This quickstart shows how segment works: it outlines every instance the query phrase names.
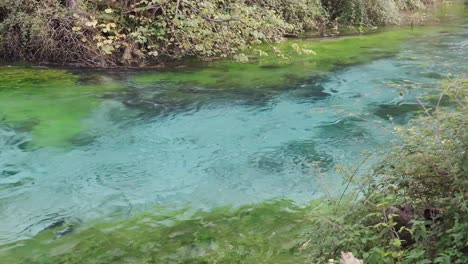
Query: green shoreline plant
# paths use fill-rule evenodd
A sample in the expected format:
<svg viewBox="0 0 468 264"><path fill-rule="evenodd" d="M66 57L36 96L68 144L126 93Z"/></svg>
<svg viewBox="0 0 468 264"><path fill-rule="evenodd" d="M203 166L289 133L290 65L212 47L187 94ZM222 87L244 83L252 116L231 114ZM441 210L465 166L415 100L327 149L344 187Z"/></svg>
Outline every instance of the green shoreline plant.
<svg viewBox="0 0 468 264"><path fill-rule="evenodd" d="M360 27L401 24L402 17L426 11L429 7L419 0L363 0L341 1L319 0L241 0L211 0L207 1L185 0L51 0L47 1L27 0L12 1L0 0L0 56L9 61L29 61L37 63L48 63L100 67L127 66L140 66L148 62L160 64L172 60L189 57L195 57L200 59L233 58L239 61L247 61L243 51L262 43L275 43L290 35L295 35L306 30L314 30L323 31L330 27L337 31L340 24Z"/></svg>
<svg viewBox="0 0 468 264"><path fill-rule="evenodd" d="M341 251L350 251L367 263L399 263L403 264L424 263L451 263L462 264L468 262L468 190L467 127L468 79L462 78L444 83L442 93L431 111L425 106L426 116L417 117L406 127L397 127L396 131L402 138L374 171L360 177L350 174L347 179L354 182L355 190L345 194L339 199L331 197L316 200L302 208L290 201L278 200L235 208L220 208L187 216L187 210L174 211L154 210L122 221L98 223L75 228L71 234L61 237L57 234L70 227L63 226L53 227L44 231L31 240L22 241L0 247L0 259L6 263L192 263L337 263ZM390 216L388 221L383 221L384 213L390 206L410 204L416 209L411 226L396 230L396 223ZM412 234L415 244L406 246L399 236L404 229ZM441 213L428 220L423 217L423 209L436 207ZM444 106L439 103L443 100L451 102Z"/></svg>

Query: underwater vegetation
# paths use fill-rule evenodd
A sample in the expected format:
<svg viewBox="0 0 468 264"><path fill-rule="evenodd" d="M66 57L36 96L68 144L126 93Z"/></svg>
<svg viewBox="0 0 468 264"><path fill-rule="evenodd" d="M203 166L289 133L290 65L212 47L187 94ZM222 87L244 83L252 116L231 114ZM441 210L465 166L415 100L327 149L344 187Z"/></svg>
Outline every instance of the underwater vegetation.
<svg viewBox="0 0 468 264"><path fill-rule="evenodd" d="M306 237L313 231L309 214L314 212L308 207L300 207L287 200L277 200L254 205L244 206L236 209L227 207L218 208L208 212L199 212L189 217L183 216L188 213L187 209L172 211L157 210L158 214L145 213L124 221L95 223L86 227L78 227L70 234L60 236L60 232L70 227L60 225L47 229L32 239L0 247L0 259L5 263L68 263L226 263L302 263L307 259L305 254L301 254L300 245L307 241Z"/></svg>
<svg viewBox="0 0 468 264"><path fill-rule="evenodd" d="M82 122L103 99L99 98L106 93L121 88L121 85L111 80L102 80L98 83L90 84L80 83L80 77L65 70L53 69L41 69L26 67L0 67L0 120L15 129L30 132L31 144L38 147L47 146L67 146L76 135L85 130L87 126Z"/></svg>
<svg viewBox="0 0 468 264"><path fill-rule="evenodd" d="M326 73L339 67L362 63L392 55L400 50L401 44L410 37L427 32L440 30L440 28L421 27L412 29L408 28L397 29L365 35L339 38L321 39L305 39L289 40L275 45L286 57L277 57L273 54L268 56L257 56L256 51L271 49L269 46L261 46L251 52L254 58L251 63L243 63L228 61L217 61L209 63L204 68L200 69L192 63L187 63L186 67L173 71L169 70L158 74L152 73L137 74L132 80L138 85L144 86L162 82L174 84L189 84L204 87L264 91L272 90L282 90L286 86L291 85L291 81L298 80ZM308 54L297 51L298 47L302 49L314 51L314 54Z"/></svg>
<svg viewBox="0 0 468 264"><path fill-rule="evenodd" d="M418 35L439 32L443 27L419 27L412 30L408 28L403 28L357 36L325 39L302 39L290 40L274 45L287 57L267 56L259 56L256 51L270 49L270 46L261 46L252 51L249 63L243 63L228 61L218 61L200 64L199 62L188 61L183 65L172 69L168 68L157 72L149 72L137 73L129 76L129 81L134 88L119 94L116 99L124 102L129 106L159 113L163 111L189 108L195 103L202 103L221 101L242 102L248 104L262 105L272 97L286 91L296 91L290 95L308 100L320 100L330 96L318 85L321 79L332 71L352 65L368 62L377 59L394 55L401 49L401 45L410 38ZM297 49L313 50L316 55L297 52Z"/></svg>

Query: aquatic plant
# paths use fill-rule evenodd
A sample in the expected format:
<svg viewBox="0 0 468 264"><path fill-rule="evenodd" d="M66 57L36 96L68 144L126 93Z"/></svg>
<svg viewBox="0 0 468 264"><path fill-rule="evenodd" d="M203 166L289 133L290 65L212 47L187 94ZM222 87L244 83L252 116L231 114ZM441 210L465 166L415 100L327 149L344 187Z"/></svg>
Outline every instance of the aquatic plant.
<svg viewBox="0 0 468 264"><path fill-rule="evenodd" d="M33 240L20 242L10 248L7 253L0 253L2 260L11 263L149 263L289 263L305 262L306 258L300 254L299 245L305 241L308 232L312 232L310 222L307 218L308 210L295 205L290 201L274 201L235 209L229 208L219 208L209 212L198 212L188 218L184 217L185 210L162 213L159 209L156 214L146 213L130 219L116 222L95 224L82 230L76 230L74 234L57 238L56 231L64 228L63 226L47 230L40 234Z"/></svg>
<svg viewBox="0 0 468 264"><path fill-rule="evenodd" d="M200 70L188 63L187 68L175 71L165 71L159 74L140 74L135 76L134 80L140 84L162 82L181 83L190 83L208 87L225 86L234 86L242 88L253 88L262 89L263 87L280 86L296 78L300 79L315 74L325 73L336 67L366 62L381 57L388 56L399 50L399 46L409 37L419 32L408 29L403 29L364 36L340 39L333 39L325 41L315 40L298 40L288 41L275 46L283 53L291 56L283 59L274 56L260 57L253 54L252 63L244 64L224 61L209 63L209 67ZM300 46L306 49L314 50L315 54L305 55L294 54L293 47Z"/></svg>
<svg viewBox="0 0 468 264"><path fill-rule="evenodd" d="M108 81L98 84L79 84L79 77L64 70L42 69L23 67L0 67L0 117L1 121L18 130L30 132L33 146L64 146L70 144L70 140L79 133L85 130L86 126L83 121L100 102L99 95L120 88L118 84Z"/></svg>

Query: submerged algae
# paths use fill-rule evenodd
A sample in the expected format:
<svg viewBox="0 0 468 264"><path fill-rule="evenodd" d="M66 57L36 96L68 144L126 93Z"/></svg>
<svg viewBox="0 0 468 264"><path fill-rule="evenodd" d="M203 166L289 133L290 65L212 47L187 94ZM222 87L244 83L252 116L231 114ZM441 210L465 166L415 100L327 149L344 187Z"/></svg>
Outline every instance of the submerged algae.
<svg viewBox="0 0 468 264"><path fill-rule="evenodd" d="M271 56L257 57L250 63L241 63L225 61L211 62L201 69L190 65L184 69L162 72L158 74L150 73L137 74L132 80L138 85L144 86L161 83L181 84L188 83L204 87L225 88L235 87L244 90L270 90L274 88L281 90L293 80L299 80L329 72L337 67L367 62L373 60L391 55L399 51L402 43L411 36L439 30L434 28L417 28L413 29L405 28L392 30L373 34L331 39L313 39L289 40L275 45L284 54L288 56L286 60L282 61L269 51ZM296 54L292 45L315 51L315 55ZM258 48L268 51L267 46Z"/></svg>
<svg viewBox="0 0 468 264"><path fill-rule="evenodd" d="M71 139L87 127L82 122L101 101L97 96L121 87L117 83L110 81L105 81L99 84L80 84L78 75L72 74L64 70L30 68L26 67L0 67L0 120L15 129L30 131L33 146L66 146Z"/></svg>
<svg viewBox="0 0 468 264"><path fill-rule="evenodd" d="M401 46L411 37L452 29L449 27L419 27L414 29L402 28L356 36L324 39L303 39L289 40L274 45L288 58L286 60L276 57L269 46L256 46L257 50L269 52L270 56L258 56L254 53L249 63L243 63L228 61L217 61L209 63L196 64L192 62L176 69L168 69L158 72L142 72L130 76L130 81L136 88L118 100L128 101L132 107L162 111L189 108L195 104L225 100L250 104L261 105L270 98L285 91L297 90L296 96L316 100L325 99L329 94L325 93L321 87L316 87L318 81L334 70L351 65L364 63L396 54L401 50ZM315 55L298 54L294 47L301 49L316 51Z"/></svg>
<svg viewBox="0 0 468 264"><path fill-rule="evenodd" d="M233 209L228 207L220 208L207 212L199 212L189 217L183 217L187 210L174 211L161 214L146 213L124 221L96 224L66 236L57 238L56 232L64 227L57 227L43 231L33 239L0 247L0 258L7 263L146 263L305 263L307 259L305 254L300 250L300 246L306 242L312 231L312 221L309 216L314 211L309 207L299 207L286 199Z"/></svg>

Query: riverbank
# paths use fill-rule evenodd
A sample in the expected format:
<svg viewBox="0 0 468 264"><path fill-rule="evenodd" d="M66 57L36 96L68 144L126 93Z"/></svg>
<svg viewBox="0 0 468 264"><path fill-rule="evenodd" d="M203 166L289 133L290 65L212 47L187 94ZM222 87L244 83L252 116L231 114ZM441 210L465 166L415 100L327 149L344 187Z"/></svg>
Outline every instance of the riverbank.
<svg viewBox="0 0 468 264"><path fill-rule="evenodd" d="M9 61L24 61L40 64L71 65L103 68L171 64L176 60L190 57L205 60L228 58L243 62L251 58L267 55L281 59L287 55L274 48L258 51L255 47L259 44L271 44L282 41L285 36L297 36L304 32L317 31L321 36L338 34L342 31L360 33L372 28L389 25L416 25L433 22L440 15L439 10L453 7L453 3L449 5L443 1L422 1L418 0L402 1L376 1L354 0L347 3L313 0L289 1L280 0L235 2L206 1L202 3L188 0L157 3L142 1L130 1L124 2L88 0L84 1L51 1L47 2L25 1L18 4L3 3L0 7L0 56ZM299 53L312 52L298 48Z"/></svg>

